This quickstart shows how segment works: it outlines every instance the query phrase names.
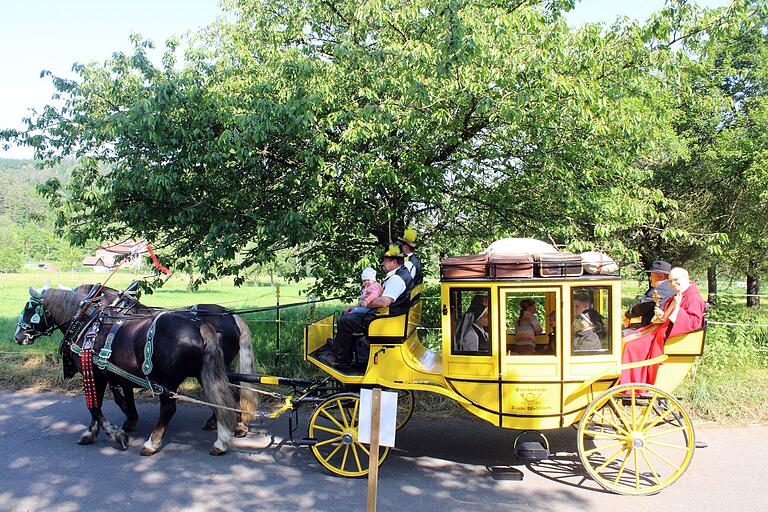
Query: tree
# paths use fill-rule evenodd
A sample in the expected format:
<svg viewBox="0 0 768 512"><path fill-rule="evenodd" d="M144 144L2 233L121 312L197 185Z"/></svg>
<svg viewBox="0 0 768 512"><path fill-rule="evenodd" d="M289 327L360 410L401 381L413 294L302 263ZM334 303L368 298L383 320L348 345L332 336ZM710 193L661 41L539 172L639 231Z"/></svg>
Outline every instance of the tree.
<svg viewBox="0 0 768 512"><path fill-rule="evenodd" d="M687 146L680 159L668 161L658 169L656 175L657 185L682 205L675 222L693 229L721 232L729 236L721 242L725 265L738 274L747 273L748 294L759 295L759 277L768 270L768 217L765 213L768 202L768 175L765 162L768 152L768 139L765 134L768 123L768 75L765 63L768 56L768 14L765 3L760 1L745 1L742 6L746 15L729 26L701 40L694 60L688 63L683 74L685 87L680 89L679 116L674 126ZM712 255L689 249L677 253L680 258L703 260L709 267L710 297L715 284L716 264ZM759 306L758 296L747 296L747 306Z"/></svg>
<svg viewBox="0 0 768 512"><path fill-rule="evenodd" d="M381 245L412 224L440 251L461 251L502 236L532 236L579 248L597 246L631 258L642 234L663 220L658 206L666 204L646 165L662 140L672 138L661 70L676 62L672 43L699 29L684 25L690 10L685 1L674 2L646 27L625 20L605 28L593 24L571 32L560 15L573 1L509 2L466 0L358 2L354 1L228 0L233 21L218 23L189 43L182 65L176 61L177 41L169 41L159 67L150 61L151 43L134 37L133 54L117 53L106 64L77 65L78 80L52 79L61 103L30 119L27 132L4 131L4 137L34 145L37 158L48 164L73 155L80 161L66 189L54 178L42 190L58 210L58 227L66 230L72 241L131 237L149 239L178 270L199 269L201 280L224 274L237 274L254 264L271 261L278 250L293 249L300 261L295 278L310 270L322 290L343 287L360 267L374 263Z"/></svg>

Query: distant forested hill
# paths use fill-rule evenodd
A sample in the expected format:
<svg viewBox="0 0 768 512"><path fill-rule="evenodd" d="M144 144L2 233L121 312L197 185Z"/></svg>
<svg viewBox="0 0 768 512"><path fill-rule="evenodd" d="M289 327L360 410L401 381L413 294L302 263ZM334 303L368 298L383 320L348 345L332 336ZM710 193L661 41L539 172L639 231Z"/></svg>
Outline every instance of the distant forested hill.
<svg viewBox="0 0 768 512"><path fill-rule="evenodd" d="M57 177L63 181L67 181L75 162L64 162L57 167L45 169L37 169L33 160L7 159L0 159L0 215L10 216L16 223L23 223L27 220L40 218L46 216L47 204L43 198L36 193L35 186L52 177Z"/></svg>
<svg viewBox="0 0 768 512"><path fill-rule="evenodd" d="M14 182L21 184L30 184L34 185L43 181L51 177L57 177L62 180L67 180L76 162L70 161L65 161L53 168L41 169L36 169L34 160L22 159L8 159L0 158L0 175L10 178Z"/></svg>
<svg viewBox="0 0 768 512"><path fill-rule="evenodd" d="M56 235L53 225L54 217L45 199L36 192L35 186L53 176L67 182L75 162L68 161L50 169L37 169L33 160L5 159L0 158L0 272L19 270L25 260L56 261L63 268L79 265L79 261L87 251L70 247L68 243Z"/></svg>

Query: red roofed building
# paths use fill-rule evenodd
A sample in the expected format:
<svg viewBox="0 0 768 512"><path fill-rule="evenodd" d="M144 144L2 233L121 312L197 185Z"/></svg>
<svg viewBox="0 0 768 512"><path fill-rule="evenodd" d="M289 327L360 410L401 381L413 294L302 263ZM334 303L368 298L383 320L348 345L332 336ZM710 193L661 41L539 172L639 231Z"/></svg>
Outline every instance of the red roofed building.
<svg viewBox="0 0 768 512"><path fill-rule="evenodd" d="M102 244L96 251L95 256L87 257L83 259L82 264L94 268L94 271L108 271L113 270L119 263L121 268L131 268L140 269L142 266L142 255L147 253L147 246L145 241L126 240L118 244Z"/></svg>

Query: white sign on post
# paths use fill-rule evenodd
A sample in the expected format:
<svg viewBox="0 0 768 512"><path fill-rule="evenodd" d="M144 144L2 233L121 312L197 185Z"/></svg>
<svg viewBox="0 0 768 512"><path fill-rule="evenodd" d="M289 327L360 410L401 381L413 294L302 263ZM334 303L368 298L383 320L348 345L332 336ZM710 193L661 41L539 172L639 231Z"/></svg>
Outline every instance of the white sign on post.
<svg viewBox="0 0 768 512"><path fill-rule="evenodd" d="M397 392L381 391L381 411L379 427L379 446L394 447L397 416ZM358 432L358 442L370 444L371 432L372 390L363 388L360 393L360 412Z"/></svg>

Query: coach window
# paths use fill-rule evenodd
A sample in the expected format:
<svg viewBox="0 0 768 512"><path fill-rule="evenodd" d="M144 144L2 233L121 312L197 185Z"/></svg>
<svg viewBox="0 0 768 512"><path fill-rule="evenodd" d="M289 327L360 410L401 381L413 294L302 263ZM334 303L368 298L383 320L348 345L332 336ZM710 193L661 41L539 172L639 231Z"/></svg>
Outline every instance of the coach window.
<svg viewBox="0 0 768 512"><path fill-rule="evenodd" d="M491 321L491 310L489 306L490 288L456 288L451 290L450 298L451 312L451 330L452 334L451 353L457 355L491 356L489 336Z"/></svg>
<svg viewBox="0 0 768 512"><path fill-rule="evenodd" d="M611 349L611 320L610 316L611 288L604 286L573 287L571 300L572 336L572 353L576 355L585 355L599 353L608 353Z"/></svg>

